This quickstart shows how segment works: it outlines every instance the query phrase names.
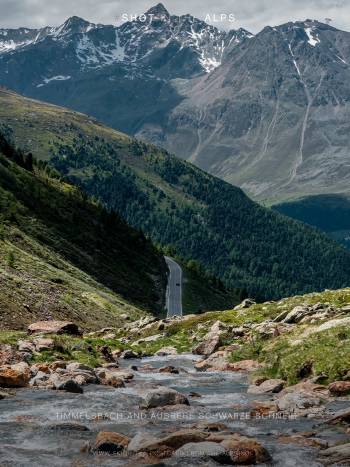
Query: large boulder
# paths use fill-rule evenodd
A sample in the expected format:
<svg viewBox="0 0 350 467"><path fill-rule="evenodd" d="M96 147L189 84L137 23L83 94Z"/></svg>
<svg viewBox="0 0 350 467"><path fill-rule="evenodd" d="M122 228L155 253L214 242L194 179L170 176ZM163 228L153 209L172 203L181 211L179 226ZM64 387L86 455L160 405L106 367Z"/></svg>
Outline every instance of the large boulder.
<svg viewBox="0 0 350 467"><path fill-rule="evenodd" d="M206 441L195 443L192 442L185 444L180 448L175 451L174 456L178 458L187 458L191 459L196 458L209 458L220 464L231 464L231 460L229 454L225 448L219 444L212 442Z"/></svg>
<svg viewBox="0 0 350 467"><path fill-rule="evenodd" d="M209 333L204 337L203 341L193 348L192 353L199 355L208 356L215 352L220 346L221 345L221 341L220 334L217 334Z"/></svg>
<svg viewBox="0 0 350 467"><path fill-rule="evenodd" d="M265 447L261 445L258 441L253 438L249 438L238 434L235 434L224 440L220 443L230 454L231 459L233 463L237 465L247 463L245 464L264 463L271 461L271 457Z"/></svg>
<svg viewBox="0 0 350 467"><path fill-rule="evenodd" d="M306 305L299 305L295 307L290 311L286 311L286 310L281 313L275 319L276 322L288 323L289 324L298 323L303 320L306 316L309 316L315 313L316 311L313 307Z"/></svg>
<svg viewBox="0 0 350 467"><path fill-rule="evenodd" d="M79 335L81 334L78 327L75 323L66 321L41 321L30 324L27 331L31 334L41 333L42 334L64 334Z"/></svg>
<svg viewBox="0 0 350 467"><path fill-rule="evenodd" d="M133 372L126 369L122 369L114 368L97 368L95 371L96 376L97 376L103 384L104 380L108 381L112 378L116 378L120 379L125 382L129 381L134 378L134 374Z"/></svg>
<svg viewBox="0 0 350 467"><path fill-rule="evenodd" d="M345 444L339 445L331 447L320 452L320 459L324 465L329 465L336 466L334 465L345 466L343 467L350 465L350 442Z"/></svg>
<svg viewBox="0 0 350 467"><path fill-rule="evenodd" d="M214 322L209 331L203 338L199 344L193 348L192 353L205 356L208 356L212 354L222 345L222 341L223 337L227 335L228 331L228 326L218 320L218 321Z"/></svg>
<svg viewBox="0 0 350 467"><path fill-rule="evenodd" d="M144 402L141 407L148 409L167 406L171 405L175 405L182 404L189 405L189 402L186 396L173 389L160 387L162 388L155 389L150 391L145 395Z"/></svg>
<svg viewBox="0 0 350 467"><path fill-rule="evenodd" d="M5 387L14 388L25 387L28 385L30 378L30 372L29 367L26 363L22 362L23 363L13 364L14 365L0 367L0 386Z"/></svg>
<svg viewBox="0 0 350 467"><path fill-rule="evenodd" d="M350 408L346 408L338 411L334 413L330 419L329 418L328 423L335 424L341 422L343 422L350 423Z"/></svg>
<svg viewBox="0 0 350 467"><path fill-rule="evenodd" d="M112 373L114 372L106 372L104 378L100 378L100 382L101 384L111 386L115 388L120 388L125 387L125 385L124 380L120 377L119 377Z"/></svg>
<svg viewBox="0 0 350 467"><path fill-rule="evenodd" d="M316 395L303 392L292 392L294 393L289 393L281 395L277 400L277 405L280 411L293 412L297 410L306 409L313 407L322 405L323 401L322 399Z"/></svg>
<svg viewBox="0 0 350 467"><path fill-rule="evenodd" d="M99 453L116 454L121 452L127 448L129 443L129 438L121 434L114 432L99 432L94 442L90 445L89 449L91 453Z"/></svg>
<svg viewBox="0 0 350 467"><path fill-rule="evenodd" d="M73 393L79 393L79 394L83 393L83 389L80 384L79 384L73 379L68 375L66 375L62 374L62 375L54 373L50 377L48 382L53 385L53 389L60 390Z"/></svg>
<svg viewBox="0 0 350 467"><path fill-rule="evenodd" d="M286 382L280 379L271 379L269 380L264 381L259 385L253 385L249 386L248 391L248 393L253 394L260 394L275 393L279 393L283 388Z"/></svg>

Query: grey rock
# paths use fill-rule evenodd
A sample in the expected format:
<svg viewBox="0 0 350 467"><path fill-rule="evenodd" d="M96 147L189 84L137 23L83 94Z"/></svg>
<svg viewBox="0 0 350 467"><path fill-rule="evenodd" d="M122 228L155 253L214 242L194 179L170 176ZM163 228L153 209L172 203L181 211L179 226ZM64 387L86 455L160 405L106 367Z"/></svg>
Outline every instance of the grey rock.
<svg viewBox="0 0 350 467"><path fill-rule="evenodd" d="M254 300L248 298L244 300L243 299L242 303L234 307L234 310L241 310L249 308L256 303Z"/></svg>
<svg viewBox="0 0 350 467"><path fill-rule="evenodd" d="M271 379L263 382L259 385L253 385L249 386L248 391L248 393L253 394L261 394L274 393L278 393L282 390L285 385L285 381L284 381L280 379Z"/></svg>
<svg viewBox="0 0 350 467"><path fill-rule="evenodd" d="M145 396L144 401L141 407L149 409L171 405L175 405L182 404L189 405L189 402L186 396L173 389L167 388L160 388L149 391Z"/></svg>

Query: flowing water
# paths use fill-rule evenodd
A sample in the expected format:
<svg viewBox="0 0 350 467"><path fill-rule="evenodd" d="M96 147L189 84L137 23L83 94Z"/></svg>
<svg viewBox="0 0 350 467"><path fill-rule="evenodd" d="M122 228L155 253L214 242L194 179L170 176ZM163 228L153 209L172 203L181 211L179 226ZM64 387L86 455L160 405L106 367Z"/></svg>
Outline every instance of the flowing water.
<svg viewBox="0 0 350 467"><path fill-rule="evenodd" d="M304 418L296 419L255 419L248 417L251 401L260 397L247 395L247 379L243 374L226 372L196 372L193 366L194 355L182 355L173 357L155 357L122 362L124 366L135 365L140 368L146 363L158 368L169 364L181 369L180 374L158 373L147 371L135 371L135 378L123 388L119 389L95 385L84 386L84 394L73 394L59 391L22 389L13 396L0 401L0 467L15 466L110 466L127 465L130 460L116 457L96 456L80 452L83 445L94 438L98 431L115 431L131 437L138 433L159 437L175 430L192 426L204 420L224 423L233 431L256 438L266 446L273 458L271 465L282 467L315 467L321 465L317 461L317 449L278 443L278 435L317 430L317 437L335 441L343 435L334 428L330 428L321 421ZM171 387L187 395L193 391L202 397L189 397L191 406L173 410L169 409L140 410L139 406L146 391L160 385ZM179 459L162 460L162 465L183 465ZM212 461L193 461L190 465L218 465ZM339 403L335 409L343 408L343 404ZM83 426L89 430L83 431Z"/></svg>

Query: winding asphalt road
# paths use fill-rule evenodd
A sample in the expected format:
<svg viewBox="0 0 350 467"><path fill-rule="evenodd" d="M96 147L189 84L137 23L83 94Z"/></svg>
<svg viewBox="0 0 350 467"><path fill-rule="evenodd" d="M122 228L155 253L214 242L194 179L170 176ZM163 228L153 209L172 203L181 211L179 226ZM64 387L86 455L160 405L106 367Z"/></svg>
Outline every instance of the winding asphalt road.
<svg viewBox="0 0 350 467"><path fill-rule="evenodd" d="M168 282L166 294L166 301L167 317L182 316L182 268L172 258L165 256L165 260L169 269L170 273L168 277Z"/></svg>

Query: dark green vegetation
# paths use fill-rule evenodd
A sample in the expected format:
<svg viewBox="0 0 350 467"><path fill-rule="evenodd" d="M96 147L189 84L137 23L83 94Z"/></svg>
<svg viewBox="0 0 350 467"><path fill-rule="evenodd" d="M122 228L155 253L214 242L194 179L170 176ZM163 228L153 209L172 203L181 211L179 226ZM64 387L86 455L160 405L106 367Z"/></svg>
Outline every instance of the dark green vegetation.
<svg viewBox="0 0 350 467"><path fill-rule="evenodd" d="M117 210L130 224L141 229L157 243L173 246L178 255L186 259L193 259L202 264L209 273L222 279L226 287L246 289L250 295L258 299L268 299L327 288L339 288L350 284L350 253L322 233L254 203L239 189L211 176L151 145L144 144L103 126L90 118L80 114L20 97L3 89L0 93L0 119L13 128L13 138L27 151L32 151L42 159L50 157L52 165L69 179L75 182L110 208Z"/></svg>
<svg viewBox="0 0 350 467"><path fill-rule="evenodd" d="M334 238L350 248L350 198L346 195L336 195L331 194L323 195L311 196L279 204L275 205L274 209L281 213L293 218L314 226L326 232Z"/></svg>
<svg viewBox="0 0 350 467"><path fill-rule="evenodd" d="M0 305L1 327L17 329L39 318L46 319L51 318L72 319L85 328L95 328L118 323L120 314L126 313L130 317L137 317L149 311L160 314L163 310L166 280L166 267L163 257L141 233L131 228L114 213L93 202L78 188L61 181L56 172L40 161L36 163L32 156L16 151L0 133Z"/></svg>
<svg viewBox="0 0 350 467"><path fill-rule="evenodd" d="M234 290L227 290L221 281L205 273L198 263L192 260L189 261L185 264L177 260L181 264L183 272L183 306L184 314L196 313L200 313L212 310L227 310L240 302L244 291Z"/></svg>

